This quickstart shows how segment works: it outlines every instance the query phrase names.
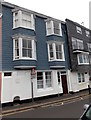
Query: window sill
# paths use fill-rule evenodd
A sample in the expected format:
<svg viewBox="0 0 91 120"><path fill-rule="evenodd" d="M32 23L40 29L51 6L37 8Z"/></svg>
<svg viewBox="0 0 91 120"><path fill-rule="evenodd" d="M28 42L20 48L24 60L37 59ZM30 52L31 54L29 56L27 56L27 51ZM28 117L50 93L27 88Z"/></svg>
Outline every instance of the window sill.
<svg viewBox="0 0 91 120"><path fill-rule="evenodd" d="M13 61L24 60L31 60L38 61L36 59L32 58L21 58L17 59L13 59Z"/></svg>
<svg viewBox="0 0 91 120"><path fill-rule="evenodd" d="M51 33L53 34L48 34L45 36L49 36L53 35L57 36L62 37L62 35Z"/></svg>
<svg viewBox="0 0 91 120"><path fill-rule="evenodd" d="M77 83L80 85L86 84L86 82L79 82L81 83Z"/></svg>
<svg viewBox="0 0 91 120"><path fill-rule="evenodd" d="M78 63L78 65L89 65L89 63Z"/></svg>
<svg viewBox="0 0 91 120"><path fill-rule="evenodd" d="M49 60L49 62L55 62L60 61L58 62L62 61L65 61L65 59L56 59L54 60Z"/></svg>
<svg viewBox="0 0 91 120"><path fill-rule="evenodd" d="M39 89L37 87L38 92L43 92L53 90L53 88L51 87L47 88L43 88Z"/></svg>
<svg viewBox="0 0 91 120"><path fill-rule="evenodd" d="M20 26L12 28L13 30L18 28L22 28L32 30L36 31L35 30L35 28L31 28Z"/></svg>

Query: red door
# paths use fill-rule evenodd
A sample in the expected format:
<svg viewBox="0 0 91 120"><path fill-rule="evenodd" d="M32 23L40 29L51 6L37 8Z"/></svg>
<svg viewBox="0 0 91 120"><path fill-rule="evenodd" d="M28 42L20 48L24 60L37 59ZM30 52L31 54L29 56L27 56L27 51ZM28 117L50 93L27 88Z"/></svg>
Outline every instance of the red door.
<svg viewBox="0 0 91 120"><path fill-rule="evenodd" d="M68 93L67 80L66 75L61 75L62 85L63 89L63 93L66 94Z"/></svg>

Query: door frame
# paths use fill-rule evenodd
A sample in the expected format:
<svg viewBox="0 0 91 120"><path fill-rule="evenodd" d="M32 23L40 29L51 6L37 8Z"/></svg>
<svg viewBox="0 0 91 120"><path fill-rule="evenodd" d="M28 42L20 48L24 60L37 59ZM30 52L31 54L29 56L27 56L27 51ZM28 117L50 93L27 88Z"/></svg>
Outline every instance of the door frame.
<svg viewBox="0 0 91 120"><path fill-rule="evenodd" d="M68 80L67 71L65 70L61 70L63 71L59 70L59 71L56 71L60 73L60 77L62 88L63 90L62 80L61 76L64 75L66 76L67 90L68 92L67 95L69 92L68 84ZM62 74L62 72L63 72L63 73ZM63 92L63 94L64 94L64 93Z"/></svg>

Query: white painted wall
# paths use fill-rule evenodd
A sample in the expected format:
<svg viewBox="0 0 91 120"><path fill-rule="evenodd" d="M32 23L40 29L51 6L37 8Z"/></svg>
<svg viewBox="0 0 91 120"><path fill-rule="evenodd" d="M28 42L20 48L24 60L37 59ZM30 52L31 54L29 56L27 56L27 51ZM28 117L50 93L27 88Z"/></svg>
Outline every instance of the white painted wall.
<svg viewBox="0 0 91 120"><path fill-rule="evenodd" d="M57 75L57 71L53 70L55 71L52 71L52 87L50 88L41 89L37 89L37 80L36 77L33 81L34 85L34 97L40 97L50 95L56 94L63 93L62 84L58 85Z"/></svg>
<svg viewBox="0 0 91 120"><path fill-rule="evenodd" d="M70 72L70 76L71 88L73 92L75 92L86 89L87 87L88 89L89 78L89 74L87 74L89 73L85 74L85 82L81 83L78 83L78 77L77 72Z"/></svg>
<svg viewBox="0 0 91 120"><path fill-rule="evenodd" d="M4 77L4 73L2 73L2 89L1 102L3 103L8 102L12 102L15 96L20 96L20 98L21 100L26 99L32 98L31 97L31 91L30 76L30 72L28 71L16 71L12 72L12 77Z"/></svg>
<svg viewBox="0 0 91 120"><path fill-rule="evenodd" d="M20 100L29 99L33 98L32 97L31 86L31 80L30 71L26 70L25 71L21 71L17 70L19 71L14 71L12 72L12 76L10 77L4 77L4 73L2 73L2 93L1 102L4 103L9 102L13 102L14 97L19 96L20 96ZM46 88L41 90L37 89L37 77L33 79L33 91L34 97L38 97L50 95L56 94L63 93L62 85L61 82L59 86L58 84L57 73L57 71L52 71L52 87L50 88Z"/></svg>

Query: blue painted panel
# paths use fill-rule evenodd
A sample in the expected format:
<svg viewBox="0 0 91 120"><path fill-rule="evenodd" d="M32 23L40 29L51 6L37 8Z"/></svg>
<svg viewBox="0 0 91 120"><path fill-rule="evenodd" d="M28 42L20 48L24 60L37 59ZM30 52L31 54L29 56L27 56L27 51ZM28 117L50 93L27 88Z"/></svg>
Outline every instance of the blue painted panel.
<svg viewBox="0 0 91 120"><path fill-rule="evenodd" d="M3 27L2 28L2 67L3 65L2 69L7 71L10 70L14 70L14 66L17 65L21 65L21 66L25 65L28 66L33 65L33 66L37 65L37 70L49 70L50 68L50 64L48 60L48 54L47 41L50 40L55 40L60 41L58 40L64 41L65 55L65 60L67 61L63 62L57 62L53 65L61 66L60 65L64 66L65 64L67 69L69 65L68 50L67 45L67 41L66 28L64 24L62 24L62 32L63 36L62 37L56 36L51 36L47 37L46 34L46 27L45 20L43 18L36 16L35 21L36 22L35 25L35 32L32 30L27 29L23 28L12 29L13 27L13 14L11 8L3 6L3 18L2 23ZM37 44L36 48L37 54L37 62L35 61L21 60L17 61L13 61L13 44L12 35L14 35L15 34L19 34L31 36L36 36L36 40L37 40L36 44Z"/></svg>
<svg viewBox="0 0 91 120"><path fill-rule="evenodd" d="M41 69L46 70L50 69L48 62L48 53L47 48L47 44L46 40L47 42L46 35L46 27L44 19L40 18L41 17L36 17L36 24L35 29L36 27L36 32L37 46L37 69L40 70L40 69L43 70Z"/></svg>
<svg viewBox="0 0 91 120"><path fill-rule="evenodd" d="M17 61L13 61L13 65L16 66L36 66L36 61L34 60L15 60Z"/></svg>
<svg viewBox="0 0 91 120"><path fill-rule="evenodd" d="M2 9L3 14L2 19L2 70L12 70L13 66L12 62L13 58L13 42L11 37L12 33L13 23L13 17L12 10L8 7L3 6Z"/></svg>
<svg viewBox="0 0 91 120"><path fill-rule="evenodd" d="M26 35L31 36L35 36L35 31L30 29L23 28L19 27L20 28L13 29L13 35L18 34Z"/></svg>
<svg viewBox="0 0 91 120"><path fill-rule="evenodd" d="M65 61L52 61L48 63L51 65L49 66L65 66Z"/></svg>

